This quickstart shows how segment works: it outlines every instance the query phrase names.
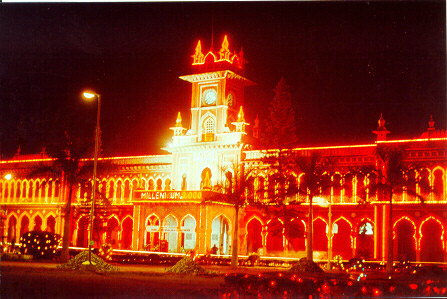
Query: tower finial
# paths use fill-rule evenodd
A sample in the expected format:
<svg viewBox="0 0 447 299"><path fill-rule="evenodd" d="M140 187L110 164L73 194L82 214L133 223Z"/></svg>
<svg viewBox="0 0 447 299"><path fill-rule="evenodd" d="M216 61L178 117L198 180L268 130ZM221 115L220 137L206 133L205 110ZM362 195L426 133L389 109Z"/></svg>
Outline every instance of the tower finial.
<svg viewBox="0 0 447 299"><path fill-rule="evenodd" d="M230 53L229 47L229 43L227 37L227 35L225 35L222 44L221 48L219 52L220 56L220 60L228 60L229 62L231 51Z"/></svg>
<svg viewBox="0 0 447 299"><path fill-rule="evenodd" d="M238 117L237 121L232 123L236 128L236 132L243 132L245 135L245 126L250 124L245 122L243 108L241 105L238 115Z"/></svg>
<svg viewBox="0 0 447 299"><path fill-rule="evenodd" d="M201 41L199 40L196 47L194 56L193 54L192 56L193 58L193 65L199 64L203 64L204 62L204 54L202 53L201 46Z"/></svg>
<svg viewBox="0 0 447 299"><path fill-rule="evenodd" d="M174 136L181 136L183 135L183 131L187 130L186 129L182 127L182 121L181 114L182 113L178 112L178 116L177 117L175 126L170 128L170 129L174 131Z"/></svg>
<svg viewBox="0 0 447 299"><path fill-rule="evenodd" d="M382 112L380 118L378 121L378 127L376 131L373 131L373 133L377 135L377 141L385 141L386 139L386 135L390 133L386 128L385 125L385 118L384 120Z"/></svg>
<svg viewBox="0 0 447 299"><path fill-rule="evenodd" d="M433 119L432 115L430 115L430 119L428 123L429 125L429 129L434 129L434 125L435 123Z"/></svg>

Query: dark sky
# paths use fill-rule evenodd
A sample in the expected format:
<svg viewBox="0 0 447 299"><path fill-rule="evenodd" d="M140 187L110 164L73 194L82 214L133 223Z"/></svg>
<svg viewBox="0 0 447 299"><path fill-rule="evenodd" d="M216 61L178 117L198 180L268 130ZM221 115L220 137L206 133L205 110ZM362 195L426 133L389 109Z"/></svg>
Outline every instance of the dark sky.
<svg viewBox="0 0 447 299"><path fill-rule="evenodd" d="M95 105L81 101L80 92L86 87L95 88L102 96L101 121L104 153L108 155L132 155L161 153L172 133L168 129L175 121L177 111L182 111L184 121L189 119L190 84L177 78L193 72L190 66L197 39L201 39L203 52L208 51L214 31L214 46L218 51L224 34L228 34L231 51L243 48L248 62L246 76L258 85L246 89L246 119L252 123L257 113L264 118L276 84L283 76L292 88L299 138L302 145L322 145L370 142L376 137L372 133L382 111L392 134L389 138L412 138L418 136L426 129L429 117L432 113L438 129L446 127L446 43L445 2L333 2L183 3L35 4L1 4L0 9L0 149L2 158L11 158L20 144L23 154L38 153L43 145L61 142L61 132L69 127L85 138L93 138L95 119Z"/></svg>

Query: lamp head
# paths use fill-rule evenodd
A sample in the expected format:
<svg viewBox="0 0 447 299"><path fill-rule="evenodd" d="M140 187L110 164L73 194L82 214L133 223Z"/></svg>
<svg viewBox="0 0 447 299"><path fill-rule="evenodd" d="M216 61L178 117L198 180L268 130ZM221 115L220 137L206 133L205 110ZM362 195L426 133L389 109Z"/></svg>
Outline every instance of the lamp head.
<svg viewBox="0 0 447 299"><path fill-rule="evenodd" d="M84 99L89 100L93 99L98 96L96 93L89 91L84 91L82 95Z"/></svg>
<svg viewBox="0 0 447 299"><path fill-rule="evenodd" d="M11 180L12 176L11 174L6 174L5 177L6 180Z"/></svg>

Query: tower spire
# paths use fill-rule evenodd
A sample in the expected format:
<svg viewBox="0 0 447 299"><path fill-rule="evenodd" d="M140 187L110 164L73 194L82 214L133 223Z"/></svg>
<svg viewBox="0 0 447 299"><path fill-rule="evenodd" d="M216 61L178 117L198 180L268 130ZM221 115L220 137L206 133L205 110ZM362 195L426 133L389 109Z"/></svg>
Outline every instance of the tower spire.
<svg viewBox="0 0 447 299"><path fill-rule="evenodd" d="M182 113L178 112L178 116L177 117L175 126L170 128L170 129L174 131L174 136L181 136L183 135L183 131L184 131L187 129L182 127L182 121L181 114Z"/></svg>
<svg viewBox="0 0 447 299"><path fill-rule="evenodd" d="M373 133L377 135L377 141L385 141L386 139L386 135L390 133L386 128L385 125L385 120L383 117L382 112L380 118L378 121L378 127Z"/></svg>

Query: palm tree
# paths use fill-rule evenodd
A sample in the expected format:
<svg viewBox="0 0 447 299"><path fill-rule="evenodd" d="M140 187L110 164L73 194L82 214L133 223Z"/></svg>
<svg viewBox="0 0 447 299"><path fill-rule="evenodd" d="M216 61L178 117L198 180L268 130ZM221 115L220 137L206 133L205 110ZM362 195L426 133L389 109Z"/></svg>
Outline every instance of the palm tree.
<svg viewBox="0 0 447 299"><path fill-rule="evenodd" d="M222 168L222 172L224 173L225 181L223 188L227 201L233 205L235 209L234 227L233 234L231 266L234 268L238 268L238 225L240 208L246 205L253 198L253 178L251 175L253 169L245 170L244 163L236 162L231 165Z"/></svg>
<svg viewBox="0 0 447 299"><path fill-rule="evenodd" d="M377 167L373 171L377 179L369 181L368 187L370 195L379 193L379 196L383 196L387 197L388 205L387 245L386 256L386 272L393 272L393 235L392 230L393 224L392 220L393 208L393 195L400 192L405 192L410 194L421 200L422 204L424 201L423 197L415 192L414 190L410 190L406 187L410 180L419 180L414 176L408 176L408 174L414 170L415 166L406 165L404 162L404 149L402 148L383 145L378 145L375 152L378 163ZM430 189L430 186L421 185L421 182L418 182L423 189Z"/></svg>
<svg viewBox="0 0 447 299"><path fill-rule="evenodd" d="M307 261L313 261L313 199L332 186L331 178L331 174L333 171L333 163L327 158L323 158L317 153L313 153L309 156L305 156L297 154L294 159L292 167L296 172L301 173L300 182L298 188L298 193L308 197L309 198L308 221L306 238L307 240Z"/></svg>
<svg viewBox="0 0 447 299"><path fill-rule="evenodd" d="M82 155L88 149L85 147L80 150L74 146L70 139L67 136L67 145L65 149L61 150L57 150L53 156L55 159L53 163L49 164L40 164L30 172L29 176L45 175L50 179L61 177L61 183L67 187L67 191L61 196L66 198L66 202L63 210L64 218L64 225L62 245L62 253L61 257L63 262L67 261L69 257L69 240L71 228L70 222L71 216L73 194L79 182L87 177L91 170L91 165L82 160Z"/></svg>

